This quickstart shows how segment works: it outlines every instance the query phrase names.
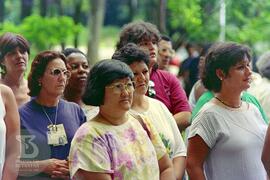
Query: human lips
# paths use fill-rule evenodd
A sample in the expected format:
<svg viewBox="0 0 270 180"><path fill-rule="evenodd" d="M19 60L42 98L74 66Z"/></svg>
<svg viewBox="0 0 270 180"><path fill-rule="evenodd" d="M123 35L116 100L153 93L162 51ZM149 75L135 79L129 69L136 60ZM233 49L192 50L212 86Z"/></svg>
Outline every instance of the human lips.
<svg viewBox="0 0 270 180"><path fill-rule="evenodd" d="M25 66L27 64L23 61L20 61L15 64L18 66Z"/></svg>
<svg viewBox="0 0 270 180"><path fill-rule="evenodd" d="M253 78L251 77L247 77L249 78L244 79L244 82L248 82L250 84L253 80Z"/></svg>
<svg viewBox="0 0 270 180"><path fill-rule="evenodd" d="M149 54L150 58L155 58L156 57L156 53L154 52L152 52Z"/></svg>
<svg viewBox="0 0 270 180"><path fill-rule="evenodd" d="M77 79L80 81L86 81L87 80L87 76L79 76Z"/></svg>

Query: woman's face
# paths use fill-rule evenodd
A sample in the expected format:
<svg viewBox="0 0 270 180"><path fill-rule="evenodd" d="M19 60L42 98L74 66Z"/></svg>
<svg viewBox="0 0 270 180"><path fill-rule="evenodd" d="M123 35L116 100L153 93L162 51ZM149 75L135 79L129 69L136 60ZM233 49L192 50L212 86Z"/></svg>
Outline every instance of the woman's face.
<svg viewBox="0 0 270 180"><path fill-rule="evenodd" d="M149 55L150 59L149 67L151 68L157 61L158 49L157 42L154 40L142 40L141 42L137 44L139 48Z"/></svg>
<svg viewBox="0 0 270 180"><path fill-rule="evenodd" d="M131 107L132 102L133 98L134 87L132 82L130 78L125 78L121 79L118 79L114 81L110 84L105 87L104 102L104 104L100 106L104 109L108 109L113 112L113 111L117 111L117 112L121 111L125 112L129 110Z"/></svg>
<svg viewBox="0 0 270 180"><path fill-rule="evenodd" d="M68 84L67 86L73 89L83 90L85 88L87 79L87 76L89 72L89 67L88 62L85 56L79 53L72 53L72 54L68 56L67 67L70 72L71 72L71 76L68 82Z"/></svg>
<svg viewBox="0 0 270 180"><path fill-rule="evenodd" d="M28 60L29 56L27 51L23 51L20 47L16 47L16 48L9 52L4 56L4 59L2 63L6 68L6 72L7 74L12 73L24 73L27 67Z"/></svg>
<svg viewBox="0 0 270 180"><path fill-rule="evenodd" d="M148 89L149 79L149 70L146 64L142 61L138 62L135 62L129 65L134 74L135 91L135 95L145 95Z"/></svg>
<svg viewBox="0 0 270 180"><path fill-rule="evenodd" d="M63 60L59 58L56 58L47 64L47 66L43 75L39 80L41 87L40 94L46 95L49 96L60 96L63 94L67 81L70 76L70 72L68 71L67 70L66 66Z"/></svg>
<svg viewBox="0 0 270 180"><path fill-rule="evenodd" d="M233 89L237 91L243 91L249 88L252 79L251 77L252 73L250 65L250 62L246 56L242 61L238 62L235 66L233 66L229 69L228 74L222 81L227 88Z"/></svg>

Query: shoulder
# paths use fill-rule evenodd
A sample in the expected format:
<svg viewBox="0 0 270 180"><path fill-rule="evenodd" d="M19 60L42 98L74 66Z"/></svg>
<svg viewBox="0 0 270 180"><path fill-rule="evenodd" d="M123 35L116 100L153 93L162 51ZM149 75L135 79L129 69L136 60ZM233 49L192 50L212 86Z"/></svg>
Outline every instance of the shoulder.
<svg viewBox="0 0 270 180"><path fill-rule="evenodd" d="M3 104L12 103L10 102L14 100L15 102L15 97L11 88L5 85L1 84L0 85L0 90L3 102L5 103Z"/></svg>
<svg viewBox="0 0 270 180"><path fill-rule="evenodd" d="M222 108L218 108L220 107L211 102L208 102L204 104L204 105L195 116L193 122L191 123L196 123L198 120L203 119L207 119L207 120L211 119L215 119L222 116L223 115L219 115L222 114Z"/></svg>
<svg viewBox="0 0 270 180"><path fill-rule="evenodd" d="M12 96L13 94L13 92L10 87L7 86L3 84L0 84L1 95L4 96L9 95L7 96Z"/></svg>
<svg viewBox="0 0 270 180"><path fill-rule="evenodd" d="M60 99L59 102L60 105L66 107L67 108L79 110L82 108L77 104L76 103L67 101L63 99Z"/></svg>

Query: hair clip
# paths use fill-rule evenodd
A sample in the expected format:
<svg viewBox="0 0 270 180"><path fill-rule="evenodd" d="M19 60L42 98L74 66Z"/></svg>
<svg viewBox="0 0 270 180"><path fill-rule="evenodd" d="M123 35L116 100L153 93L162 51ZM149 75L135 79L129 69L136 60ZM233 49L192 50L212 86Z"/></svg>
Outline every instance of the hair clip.
<svg viewBox="0 0 270 180"><path fill-rule="evenodd" d="M155 98L156 94L154 87L155 86L154 82L150 80L149 82L148 89L148 96L152 98Z"/></svg>

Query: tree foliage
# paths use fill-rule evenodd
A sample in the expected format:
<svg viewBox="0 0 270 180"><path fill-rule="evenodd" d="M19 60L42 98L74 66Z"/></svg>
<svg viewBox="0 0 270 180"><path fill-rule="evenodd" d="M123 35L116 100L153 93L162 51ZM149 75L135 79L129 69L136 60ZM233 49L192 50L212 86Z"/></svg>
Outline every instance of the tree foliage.
<svg viewBox="0 0 270 180"><path fill-rule="evenodd" d="M212 42L218 40L220 29L219 20L220 0L168 0L168 15L167 20L168 34L173 37L174 40L186 41L205 42L205 41ZM268 26L270 23L270 0L261 0L257 1L251 0L239 1L229 0L225 0L226 6L226 41L235 41L241 43L245 43L252 46L256 43L261 42L269 44L268 38L270 34Z"/></svg>
<svg viewBox="0 0 270 180"><path fill-rule="evenodd" d="M6 20L3 24L0 24L0 34L7 32L22 33L31 43L31 48L35 48L38 51L49 49L53 46L57 45L61 42L65 42L73 37L73 35L82 29L81 25L75 25L73 21L70 17L65 16L55 17L43 17L36 15L32 15L24 19L20 25L16 25Z"/></svg>

